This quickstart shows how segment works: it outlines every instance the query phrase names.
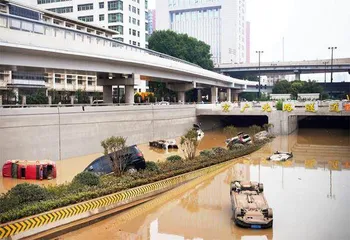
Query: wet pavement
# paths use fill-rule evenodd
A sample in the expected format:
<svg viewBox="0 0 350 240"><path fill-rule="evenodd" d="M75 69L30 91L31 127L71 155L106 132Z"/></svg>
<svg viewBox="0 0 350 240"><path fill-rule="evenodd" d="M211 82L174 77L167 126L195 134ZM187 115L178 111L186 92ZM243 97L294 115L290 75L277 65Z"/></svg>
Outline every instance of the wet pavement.
<svg viewBox="0 0 350 240"><path fill-rule="evenodd" d="M349 131L336 130L328 131L320 130L300 129L298 133L287 136L277 137L274 141L255 153L237 160L225 169L215 175L209 175L198 179L159 196L155 199L85 228L63 235L59 239L198 239L337 239L350 239L350 143ZM244 180L259 181L263 183L265 196L274 213L274 223L273 228L265 230L257 230L238 228L232 221L231 205L229 191L229 185L231 180ZM281 163L272 163L264 160L276 150L293 151L294 155L292 160Z"/></svg>

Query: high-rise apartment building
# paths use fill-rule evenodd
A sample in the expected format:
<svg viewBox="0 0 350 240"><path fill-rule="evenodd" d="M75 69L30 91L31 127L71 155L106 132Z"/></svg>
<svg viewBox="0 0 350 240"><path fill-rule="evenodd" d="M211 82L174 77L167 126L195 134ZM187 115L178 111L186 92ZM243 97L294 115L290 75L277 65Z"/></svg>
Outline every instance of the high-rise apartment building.
<svg viewBox="0 0 350 240"><path fill-rule="evenodd" d="M25 4L29 4L38 7L72 18L80 20L94 25L111 29L117 31L119 34L113 37L116 39L125 43L147 48L148 30L148 0L17 0L17 2L21 2Z"/></svg>
<svg viewBox="0 0 350 240"><path fill-rule="evenodd" d="M250 49L251 51L250 46L250 22L247 21L246 24L246 63L250 63Z"/></svg>
<svg viewBox="0 0 350 240"><path fill-rule="evenodd" d="M185 33L202 41L210 45L212 57L215 65L226 63L246 63L246 0L156 0L157 17L156 22L157 26L157 30L161 30L170 29L179 33Z"/></svg>

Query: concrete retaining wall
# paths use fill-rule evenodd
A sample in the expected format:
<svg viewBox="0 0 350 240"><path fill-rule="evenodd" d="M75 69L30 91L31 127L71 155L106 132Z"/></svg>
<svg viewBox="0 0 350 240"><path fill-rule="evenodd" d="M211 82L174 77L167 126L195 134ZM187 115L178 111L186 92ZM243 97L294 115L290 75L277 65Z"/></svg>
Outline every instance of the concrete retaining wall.
<svg viewBox="0 0 350 240"><path fill-rule="evenodd" d="M196 122L196 110L194 105L155 106L150 105L148 106L116 106L94 107L88 106L84 108L80 107L40 108L24 108L12 109L0 108L0 167L8 159L19 159L34 160L47 159L56 160L102 152L100 141L110 136L122 136L127 137L127 144L138 144L147 142L151 140L173 138L181 135Z"/></svg>

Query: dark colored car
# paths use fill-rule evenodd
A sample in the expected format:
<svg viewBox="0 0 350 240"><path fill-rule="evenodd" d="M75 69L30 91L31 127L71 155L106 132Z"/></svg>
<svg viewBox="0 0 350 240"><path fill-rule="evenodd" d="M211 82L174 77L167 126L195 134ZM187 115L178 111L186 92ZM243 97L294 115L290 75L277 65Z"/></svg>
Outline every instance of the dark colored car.
<svg viewBox="0 0 350 240"><path fill-rule="evenodd" d="M146 165L145 160L142 153L137 147L138 146L134 145L129 147L125 150L126 157L125 166L125 168L124 166L125 171L133 171L141 169L145 169ZM87 171L96 173L100 175L107 174L112 172L112 164L111 159L112 153L108 154L110 155L105 155L98 158L91 163L91 164L86 167L84 171Z"/></svg>

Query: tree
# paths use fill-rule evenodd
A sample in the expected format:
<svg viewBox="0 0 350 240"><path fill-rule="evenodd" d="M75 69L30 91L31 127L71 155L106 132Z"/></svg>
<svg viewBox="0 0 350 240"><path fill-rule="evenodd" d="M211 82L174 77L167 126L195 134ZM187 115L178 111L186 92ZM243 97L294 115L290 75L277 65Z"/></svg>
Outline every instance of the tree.
<svg viewBox="0 0 350 240"><path fill-rule="evenodd" d="M181 139L180 143L185 155L185 158L188 160L192 160L195 158L196 150L198 146L199 142L197 138L198 136L197 131L192 129L193 130L189 130L185 135L181 137Z"/></svg>
<svg viewBox="0 0 350 240"><path fill-rule="evenodd" d="M321 93L323 92L323 88L314 80L313 81L309 80L306 83L305 81L301 90L301 93Z"/></svg>
<svg viewBox="0 0 350 240"><path fill-rule="evenodd" d="M315 81L308 80L307 82L299 80L296 80L292 82L288 82L287 80L283 80L278 82L274 85L272 92L274 93L287 94L291 94L294 99L297 99L298 94L301 93L318 93L322 94L323 92L323 88Z"/></svg>
<svg viewBox="0 0 350 240"><path fill-rule="evenodd" d="M161 82L158 82L153 81L149 82L149 91L154 93L154 96L158 99L156 100L161 101L162 96L165 100L170 100L170 101L176 97L176 93L166 88L166 84Z"/></svg>
<svg viewBox="0 0 350 240"><path fill-rule="evenodd" d="M291 83L291 92L290 92L293 98L296 99L297 99L298 92L299 93L301 93L303 88L304 82L300 81L301 80L296 80Z"/></svg>
<svg viewBox="0 0 350 240"><path fill-rule="evenodd" d="M197 40L196 38L190 37L186 34L182 34L176 33L170 30L162 30L153 32L148 41L149 45L149 48L155 51L170 55L171 56L182 59L187 61L198 65L205 69L209 70L213 70L214 67L210 52L210 46L202 41Z"/></svg>
<svg viewBox="0 0 350 240"><path fill-rule="evenodd" d="M101 145L104 149L104 154L110 158L112 166L113 172L118 176L122 175L124 171L126 166L127 152L126 142L126 138L119 136L117 137L113 136L101 141Z"/></svg>
<svg viewBox="0 0 350 240"><path fill-rule="evenodd" d="M237 134L237 128L232 125L230 126L226 126L223 130L227 138L232 138L236 136Z"/></svg>
<svg viewBox="0 0 350 240"><path fill-rule="evenodd" d="M253 125L249 127L249 132L252 137L254 143L255 139L255 134L256 134L261 131L261 127L256 125Z"/></svg>
<svg viewBox="0 0 350 240"><path fill-rule="evenodd" d="M45 90L37 90L34 94L28 95L26 98L26 103L29 104L46 104L48 103L48 99L45 93Z"/></svg>
<svg viewBox="0 0 350 240"><path fill-rule="evenodd" d="M286 94L291 93L291 83L286 80L280 80L282 81L278 81L274 86L272 90L272 93L277 94Z"/></svg>
<svg viewBox="0 0 350 240"><path fill-rule="evenodd" d="M89 100L87 92L84 90L78 89L75 93L75 97L77 98L79 104L80 103L89 103Z"/></svg>

